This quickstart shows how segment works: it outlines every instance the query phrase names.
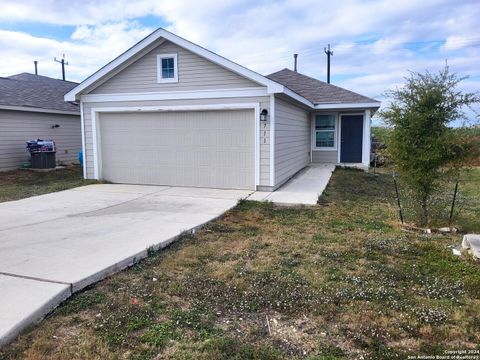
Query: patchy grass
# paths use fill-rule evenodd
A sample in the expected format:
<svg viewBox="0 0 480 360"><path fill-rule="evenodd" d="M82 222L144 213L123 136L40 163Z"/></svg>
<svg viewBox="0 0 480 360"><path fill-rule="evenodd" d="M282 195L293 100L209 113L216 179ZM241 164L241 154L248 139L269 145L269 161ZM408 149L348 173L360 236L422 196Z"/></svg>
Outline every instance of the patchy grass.
<svg viewBox="0 0 480 360"><path fill-rule="evenodd" d="M94 180L83 180L82 169L80 166L68 166L63 169L47 172L36 172L28 170L16 170L5 172L0 172L0 202L15 200L24 198L68 189L98 182Z"/></svg>
<svg viewBox="0 0 480 360"><path fill-rule="evenodd" d="M23 333L16 341L0 352L1 359L78 359L82 358L123 359L281 359L285 358L332 359L364 358L369 359L404 358L408 355L441 355L445 350L480 349L480 266L471 259L454 257L447 245L460 243L460 235L420 235L401 231L398 227L392 191L391 177L383 174L374 175L352 170L336 170L328 187L316 207L283 208L267 203L243 201L234 209L193 236L187 235L166 249L157 252L133 267L107 279L72 297L40 324ZM464 193L472 212L480 212L478 194L480 182ZM480 230L474 221L471 228Z"/></svg>

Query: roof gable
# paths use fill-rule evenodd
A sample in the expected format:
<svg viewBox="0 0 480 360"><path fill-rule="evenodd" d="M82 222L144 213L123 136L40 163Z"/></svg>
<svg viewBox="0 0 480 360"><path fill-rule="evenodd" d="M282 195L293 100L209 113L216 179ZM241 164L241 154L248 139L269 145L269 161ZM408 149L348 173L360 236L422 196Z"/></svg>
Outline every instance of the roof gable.
<svg viewBox="0 0 480 360"><path fill-rule="evenodd" d="M87 93L91 94L101 94L138 93L172 91L189 91L214 89L251 88L264 88L263 86L191 52L169 41L164 41L118 72L113 76ZM157 56L161 54L175 54L177 58L178 81L170 83L159 83L157 78L158 64Z"/></svg>
<svg viewBox="0 0 480 360"><path fill-rule="evenodd" d="M378 107L380 103L376 100L334 85L330 84L324 82L285 68L285 69L279 71L266 76L266 77L283 85L303 97L307 99L316 105L329 104L329 105L340 104L377 104Z"/></svg>
<svg viewBox="0 0 480 360"><path fill-rule="evenodd" d="M44 76L25 73L0 78L0 107L20 107L34 111L39 110L49 110L72 113L79 113L79 106L71 103L65 102L63 98L65 94L78 84L74 82L60 80L51 78Z"/></svg>
<svg viewBox="0 0 480 360"><path fill-rule="evenodd" d="M93 74L65 95L65 101L77 101L79 96L87 89L92 89L96 83L104 81L109 75L127 62L146 49L150 47L162 38L190 51L213 62L214 63L257 83L267 87L270 93L279 92L283 92L283 86L274 81L206 49L161 28L154 32L109 63Z"/></svg>

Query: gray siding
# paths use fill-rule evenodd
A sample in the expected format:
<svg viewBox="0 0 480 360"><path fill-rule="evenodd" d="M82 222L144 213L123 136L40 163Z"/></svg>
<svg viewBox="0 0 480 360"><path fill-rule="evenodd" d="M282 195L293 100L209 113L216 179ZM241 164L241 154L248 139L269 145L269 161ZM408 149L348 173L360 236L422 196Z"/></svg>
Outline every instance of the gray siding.
<svg viewBox="0 0 480 360"><path fill-rule="evenodd" d="M280 185L297 172L310 163L310 143L311 139L310 124L310 112L298 106L281 99L275 98L275 186Z"/></svg>
<svg viewBox="0 0 480 360"><path fill-rule="evenodd" d="M82 148L81 139L81 133L80 116L5 110L0 110L0 170L7 170L14 169L29 160L29 155L26 151L26 146L25 141L33 139L53 139L57 147L56 162L65 163L71 163L77 160L78 151ZM54 124L60 125L59 128L51 129Z"/></svg>
<svg viewBox="0 0 480 360"><path fill-rule="evenodd" d="M203 89L220 89L235 88L256 87L260 85L245 78L170 42L166 41L133 63L128 66L110 79L89 93L96 94L130 93L147 92L178 91L183 91ZM157 83L157 55L161 53L177 53L178 69L178 83Z"/></svg>
<svg viewBox="0 0 480 360"><path fill-rule="evenodd" d="M229 98L213 99L179 100L149 101L132 101L112 102L90 103L83 103L85 127L86 164L87 170L87 178L94 178L93 157L93 149L92 126L91 112L92 108L105 107L151 106L172 105L202 105L221 104L244 103L258 103L261 109L266 109L270 112L270 97L254 97L252 98L237 98L233 99ZM266 124L260 124L260 134L257 135L260 137L260 185L265 186L269 186L270 182L270 130L270 120Z"/></svg>
<svg viewBox="0 0 480 360"><path fill-rule="evenodd" d="M312 162L315 163L337 163L337 158L338 154L337 150L333 151L315 151L315 149L312 153Z"/></svg>

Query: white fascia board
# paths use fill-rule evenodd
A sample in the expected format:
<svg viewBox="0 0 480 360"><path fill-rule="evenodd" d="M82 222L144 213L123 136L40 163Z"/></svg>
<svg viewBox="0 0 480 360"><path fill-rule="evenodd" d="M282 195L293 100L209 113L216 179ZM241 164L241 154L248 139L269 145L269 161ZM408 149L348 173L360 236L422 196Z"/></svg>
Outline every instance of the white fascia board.
<svg viewBox="0 0 480 360"><path fill-rule="evenodd" d="M75 101L78 95L84 90L89 87L115 69L144 49L159 39L163 38L176 44L223 67L228 69L251 80L267 87L269 93L282 92L284 87L276 82L210 51L202 47L160 28L159 28L131 48L103 67L85 80L69 92L64 97L65 101Z"/></svg>
<svg viewBox="0 0 480 360"><path fill-rule="evenodd" d="M288 96L310 107L310 108L314 108L314 104L310 101L300 95L285 87L284 88L282 92L283 93Z"/></svg>
<svg viewBox="0 0 480 360"><path fill-rule="evenodd" d="M80 116L80 112L68 111L58 110L39 108L32 107L18 106L14 106L0 105L0 110L6 110L19 111L32 112L45 113L58 114L73 115Z"/></svg>
<svg viewBox="0 0 480 360"><path fill-rule="evenodd" d="M373 102L369 103L352 103L330 104L318 104L314 105L314 109L333 109L331 110L338 109L356 109L375 108L379 108L381 104L381 102Z"/></svg>
<svg viewBox="0 0 480 360"><path fill-rule="evenodd" d="M185 91L156 92L134 93L99 94L93 94L81 95L81 102L110 102L133 101L166 100L198 99L217 98L253 97L267 96L268 92L267 88L257 87L252 87L248 88L216 89Z"/></svg>

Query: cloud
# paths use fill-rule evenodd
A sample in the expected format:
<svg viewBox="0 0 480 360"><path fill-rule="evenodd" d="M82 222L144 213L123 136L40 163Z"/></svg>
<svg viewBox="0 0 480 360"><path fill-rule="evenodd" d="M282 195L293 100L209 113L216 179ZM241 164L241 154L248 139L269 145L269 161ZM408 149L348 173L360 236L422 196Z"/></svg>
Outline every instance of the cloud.
<svg viewBox="0 0 480 360"><path fill-rule="evenodd" d="M447 0L405 0L401 1L381 0L347 0L342 2L311 0L256 1L206 0L193 2L189 0L163 1L142 0L138 1L117 0L25 1L0 0L2 9L0 13L0 55L2 59L1 75L33 70L32 60L38 60L41 73L51 76L60 76L60 66L52 58L65 53L70 64L66 70L70 79L81 80L89 75L150 33L158 24L188 39L261 73L269 73L293 65L293 53L299 53L299 71L324 80L326 58L323 49L329 42L334 52L332 60L332 78L335 83L372 97L379 97L385 90L401 84L408 71L438 70L444 66L446 58L453 69L463 75L480 76L480 36L476 35L480 9L475 0L462 0L454 2ZM73 31L66 40L57 40L22 31L22 24L74 25ZM17 27L17 31L2 30L2 23ZM477 83L470 82L468 88Z"/></svg>
<svg viewBox="0 0 480 360"><path fill-rule="evenodd" d="M64 53L69 64L66 68L67 79L75 81L81 81L95 71L129 48L135 43L149 34L154 29L143 27L135 22L121 21L123 22L109 23L92 27L80 25L71 36L70 40L63 41L35 36L24 32L0 30L0 55L3 60L0 70L0 75L5 76L16 73L33 71L33 60L39 61L39 74L59 78L61 74L61 68L59 64L53 61L54 57L61 57Z"/></svg>

